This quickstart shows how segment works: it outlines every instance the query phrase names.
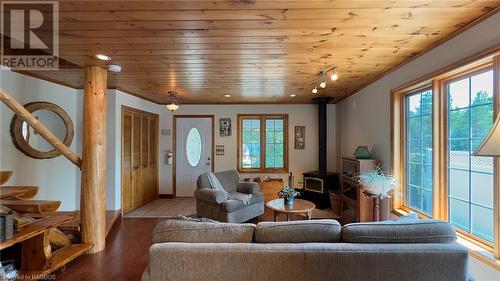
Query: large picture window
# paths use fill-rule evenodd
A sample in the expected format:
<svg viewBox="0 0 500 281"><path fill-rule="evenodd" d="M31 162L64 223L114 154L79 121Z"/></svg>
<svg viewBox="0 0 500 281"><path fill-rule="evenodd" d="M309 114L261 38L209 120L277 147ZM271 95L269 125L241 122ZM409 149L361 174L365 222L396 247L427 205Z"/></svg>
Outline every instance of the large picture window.
<svg viewBox="0 0 500 281"><path fill-rule="evenodd" d="M493 167L493 157L481 157L472 155L487 135L492 126L494 113L493 108L494 104L493 95L493 72L490 68L476 73L466 75L448 82L446 89L447 93L448 147L447 151L448 175L448 216L451 223L459 229L489 242L493 242Z"/></svg>
<svg viewBox="0 0 500 281"><path fill-rule="evenodd" d="M432 172L433 168L432 137L432 91L429 89L407 95L405 99L406 133L406 194L405 199L407 206L411 208L427 215L432 216L432 207L433 177Z"/></svg>
<svg viewBox="0 0 500 281"><path fill-rule="evenodd" d="M276 115L238 115L238 150L238 163L240 172L288 172L288 121L287 115L281 114Z"/></svg>
<svg viewBox="0 0 500 281"><path fill-rule="evenodd" d="M421 218L434 218L447 221L454 227L460 238L479 246L496 259L492 263L490 258L485 258L490 264L497 265L500 258L500 170L498 157L477 156L473 155L488 135L500 110L500 50L490 54L476 57L463 64L453 66L392 91L391 100L391 172L398 182L392 198L394 214L403 214L413 211L418 213ZM478 257L485 257L484 252L471 252Z"/></svg>

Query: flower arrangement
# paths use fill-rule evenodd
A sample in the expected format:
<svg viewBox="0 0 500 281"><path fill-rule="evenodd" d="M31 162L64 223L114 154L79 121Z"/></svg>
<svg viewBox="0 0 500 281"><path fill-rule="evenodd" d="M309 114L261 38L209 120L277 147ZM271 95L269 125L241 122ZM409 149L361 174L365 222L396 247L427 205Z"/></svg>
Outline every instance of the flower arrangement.
<svg viewBox="0 0 500 281"><path fill-rule="evenodd" d="M293 188L288 186L286 186L278 192L278 194L280 198L284 198L287 200L292 199L301 194Z"/></svg>
<svg viewBox="0 0 500 281"><path fill-rule="evenodd" d="M361 185L371 194L377 195L381 198L388 197L389 192L396 187L396 180L392 175L384 173L380 167L380 164L372 170L366 172L362 172L357 175L356 178Z"/></svg>

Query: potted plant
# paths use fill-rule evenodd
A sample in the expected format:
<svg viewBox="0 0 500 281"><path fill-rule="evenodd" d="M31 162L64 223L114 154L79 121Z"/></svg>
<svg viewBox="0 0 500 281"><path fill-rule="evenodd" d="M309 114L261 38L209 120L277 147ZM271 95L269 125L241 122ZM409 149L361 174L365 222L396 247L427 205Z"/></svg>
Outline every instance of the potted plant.
<svg viewBox="0 0 500 281"><path fill-rule="evenodd" d="M359 173L356 177L359 182L368 193L375 195L381 198L389 197L389 192L395 188L396 184L396 180L392 175L384 173L378 165L375 169L365 172Z"/></svg>
<svg viewBox="0 0 500 281"><path fill-rule="evenodd" d="M288 186L286 186L278 192L278 194L280 198L284 198L285 205L293 205L294 203L294 198L299 195L301 194L293 188Z"/></svg>

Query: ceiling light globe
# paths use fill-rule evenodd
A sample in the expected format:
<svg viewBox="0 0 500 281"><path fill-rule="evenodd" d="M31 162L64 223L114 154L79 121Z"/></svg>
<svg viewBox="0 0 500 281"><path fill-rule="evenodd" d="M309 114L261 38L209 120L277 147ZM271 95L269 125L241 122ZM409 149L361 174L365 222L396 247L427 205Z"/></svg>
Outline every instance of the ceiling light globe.
<svg viewBox="0 0 500 281"><path fill-rule="evenodd" d="M166 105L166 108L171 111L172 111L172 112L177 110L179 107L179 105L174 103L173 103Z"/></svg>
<svg viewBox="0 0 500 281"><path fill-rule="evenodd" d="M331 76L331 80L334 81L338 80L338 75L335 71Z"/></svg>

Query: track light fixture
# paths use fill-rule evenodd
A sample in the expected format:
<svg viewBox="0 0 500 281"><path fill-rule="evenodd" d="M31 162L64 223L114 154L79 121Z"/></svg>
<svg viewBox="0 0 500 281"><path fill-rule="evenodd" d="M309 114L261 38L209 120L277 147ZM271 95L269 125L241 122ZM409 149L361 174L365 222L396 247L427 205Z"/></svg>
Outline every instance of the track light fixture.
<svg viewBox="0 0 500 281"><path fill-rule="evenodd" d="M334 81L338 80L338 75L336 69L337 68L333 68L331 77L330 77L332 81Z"/></svg>
<svg viewBox="0 0 500 281"><path fill-rule="evenodd" d="M333 72L332 73L330 77L331 81L335 81L338 80L337 67L333 67L324 71L319 72L318 75L320 78L320 80L319 87L323 89L326 88L327 76L329 72ZM316 85L314 86L313 87L312 92L313 94L317 94L318 93L318 89Z"/></svg>

